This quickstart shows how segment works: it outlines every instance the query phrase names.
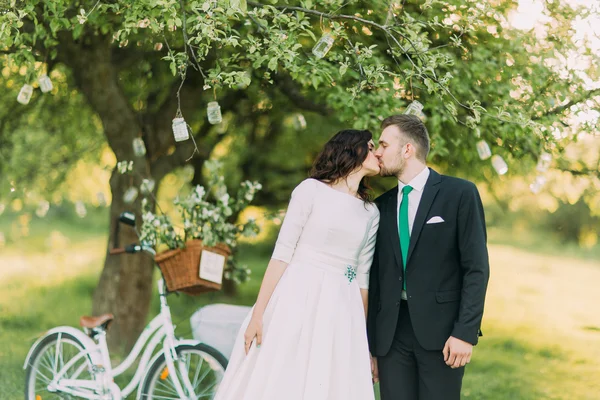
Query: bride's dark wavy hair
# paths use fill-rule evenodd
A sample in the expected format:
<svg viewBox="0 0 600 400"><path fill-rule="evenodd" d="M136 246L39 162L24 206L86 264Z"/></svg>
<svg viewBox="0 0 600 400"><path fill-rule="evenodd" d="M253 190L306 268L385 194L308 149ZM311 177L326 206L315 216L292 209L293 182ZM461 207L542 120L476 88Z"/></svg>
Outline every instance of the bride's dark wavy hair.
<svg viewBox="0 0 600 400"><path fill-rule="evenodd" d="M360 167L367 157L369 152L369 148L368 144L372 137L372 133L367 130L342 130L330 139L316 158L310 173L310 177L326 183L334 183L341 179L346 179L351 172ZM371 196L370 189L366 177L360 182L357 194L364 202L371 202Z"/></svg>

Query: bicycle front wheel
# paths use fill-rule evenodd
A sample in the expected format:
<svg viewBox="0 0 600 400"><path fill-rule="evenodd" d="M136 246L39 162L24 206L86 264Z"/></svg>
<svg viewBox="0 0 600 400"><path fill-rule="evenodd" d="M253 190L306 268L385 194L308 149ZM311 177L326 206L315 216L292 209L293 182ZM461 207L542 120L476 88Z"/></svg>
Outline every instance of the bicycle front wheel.
<svg viewBox="0 0 600 400"><path fill-rule="evenodd" d="M56 377L59 372L74 358L79 356L85 349L82 343L75 337L67 333L62 332L49 335L40 342L33 351L29 363L26 368L25 391L25 400L43 400L73 398L78 398L78 395L70 395L48 386ZM59 379L76 379L94 381L92 364L88 356L82 356L64 372ZM94 394L90 389L79 389L75 391L83 397Z"/></svg>
<svg viewBox="0 0 600 400"><path fill-rule="evenodd" d="M156 399L171 400L180 399L172 380L176 378L185 389L179 365L183 365L185 371L195 393L186 393L187 397L202 400L210 400L214 397L227 365L227 359L215 349L204 344L184 345L177 346L176 350L179 359L175 363L175 372L169 370L163 353L150 367L142 385L141 399L145 400Z"/></svg>

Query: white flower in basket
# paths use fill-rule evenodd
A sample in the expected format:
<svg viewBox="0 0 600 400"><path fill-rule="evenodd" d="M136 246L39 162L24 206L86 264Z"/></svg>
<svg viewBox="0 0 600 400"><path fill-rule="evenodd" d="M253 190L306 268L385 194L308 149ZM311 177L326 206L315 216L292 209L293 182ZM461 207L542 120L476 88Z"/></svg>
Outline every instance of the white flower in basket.
<svg viewBox="0 0 600 400"><path fill-rule="evenodd" d="M210 179L206 189L199 185L193 188L187 196L176 198L174 202L180 223L175 225L169 216L152 212L146 199L142 203L143 211L142 216L141 241L158 249L157 260L170 290L177 290L192 294L197 294L210 290L220 290L225 267L236 268L228 258L237 244L238 236L252 236L258 234L258 227L254 219L240 225L231 220L232 216L247 207L261 187L259 183L246 181L241 184L236 196L229 196L224 178L220 173L220 164L215 162L207 162Z"/></svg>

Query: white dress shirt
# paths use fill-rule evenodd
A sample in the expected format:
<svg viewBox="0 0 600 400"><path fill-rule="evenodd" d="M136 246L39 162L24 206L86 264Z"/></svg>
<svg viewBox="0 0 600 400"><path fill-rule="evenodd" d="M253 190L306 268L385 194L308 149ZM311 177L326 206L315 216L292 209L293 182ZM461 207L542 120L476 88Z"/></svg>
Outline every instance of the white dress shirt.
<svg viewBox="0 0 600 400"><path fill-rule="evenodd" d="M409 202L408 207L409 231L412 233L413 226L417 211L423 192L426 183L430 174L429 168L425 167L419 174L412 179L409 183L405 184L399 180L398 191L397 214L399 216L399 210L403 195L402 190L404 186L410 186L414 189L409 193L408 198Z"/></svg>

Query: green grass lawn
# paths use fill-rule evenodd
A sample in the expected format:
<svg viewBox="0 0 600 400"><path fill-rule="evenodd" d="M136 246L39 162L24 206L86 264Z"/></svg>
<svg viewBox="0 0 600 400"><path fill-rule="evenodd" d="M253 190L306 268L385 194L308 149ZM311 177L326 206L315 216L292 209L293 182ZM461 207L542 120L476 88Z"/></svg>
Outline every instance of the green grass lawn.
<svg viewBox="0 0 600 400"><path fill-rule="evenodd" d="M559 327L550 319L537 320L531 315L545 315L544 290L553 291L549 282L562 278L554 273L544 254L537 254L531 250L491 245L492 267L492 278L483 329L485 335L475 350L473 361L468 368L464 383L463 397L469 399L532 399L600 399L600 330L594 322L594 316L567 307L556 312L572 313L572 324ZM66 250L46 250L43 245L33 249L26 246L26 242L43 243L48 228L32 229L32 235L18 246L5 247L0 254L1 273L0 278L0 400L22 399L23 395L24 374L22 366L29 347L43 331L57 325L78 325L79 316L88 313L91 308L91 298L101 269L106 241L103 235L77 235L76 226L64 227L53 225L50 229L63 231L71 242ZM198 297L171 296L169 300L179 335L191 337L189 317L199 307L205 304L220 302L251 305L255 298L268 257L268 252L262 247L243 246L239 256L253 271L253 280L239 288L239 296L230 299L219 292ZM585 276L590 286L580 289L582 293L597 290L592 279L600 276L600 263L580 260L569 254L569 268L579 268L593 275ZM508 280L514 274L510 271L528 269L536 273L538 264L545 283L526 289L520 287L529 281ZM514 296L503 297L506 293L506 285L517 287L516 291L524 297L517 302L510 301ZM152 313L158 312L158 302L156 298L152 306ZM20 265L14 268L11 263L16 260ZM505 257L514 261L505 263Z"/></svg>

